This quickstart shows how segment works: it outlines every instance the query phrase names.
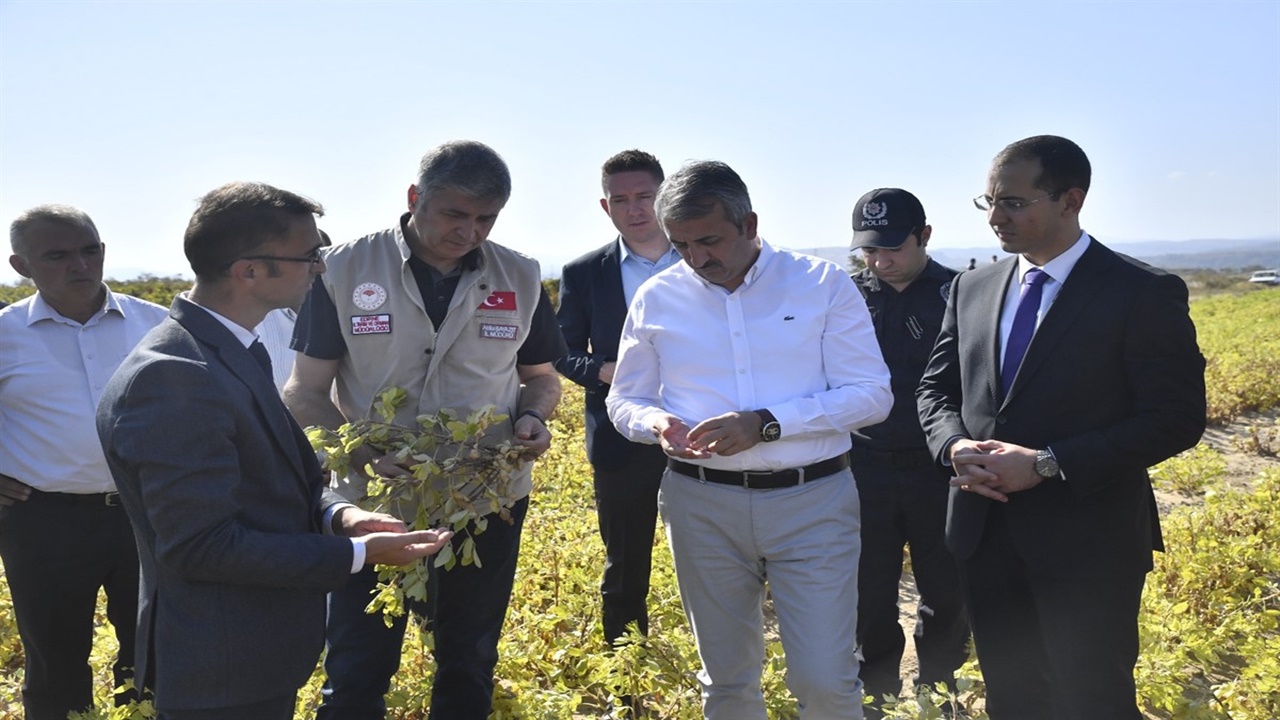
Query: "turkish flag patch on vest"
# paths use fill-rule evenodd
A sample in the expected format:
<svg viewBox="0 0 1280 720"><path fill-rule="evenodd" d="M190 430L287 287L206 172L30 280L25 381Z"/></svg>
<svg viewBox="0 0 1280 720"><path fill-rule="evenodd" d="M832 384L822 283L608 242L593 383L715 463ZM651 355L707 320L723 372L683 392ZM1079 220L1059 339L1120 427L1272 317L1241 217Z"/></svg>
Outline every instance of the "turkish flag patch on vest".
<svg viewBox="0 0 1280 720"><path fill-rule="evenodd" d="M482 310L495 310L514 311L517 309L516 300L516 293L513 291L494 291L476 308Z"/></svg>

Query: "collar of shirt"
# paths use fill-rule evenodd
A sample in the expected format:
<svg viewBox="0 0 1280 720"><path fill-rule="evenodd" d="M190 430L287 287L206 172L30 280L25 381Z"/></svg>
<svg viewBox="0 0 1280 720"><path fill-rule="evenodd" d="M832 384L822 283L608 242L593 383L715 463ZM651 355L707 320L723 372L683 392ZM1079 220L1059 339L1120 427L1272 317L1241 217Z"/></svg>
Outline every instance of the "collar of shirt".
<svg viewBox="0 0 1280 720"><path fill-rule="evenodd" d="M400 231L396 237L403 261L407 263L411 257L415 257L407 241L408 235L408 224L411 214L407 212L400 217L399 226ZM477 270L483 265L483 254L479 246L463 256L462 260L458 267L467 270Z"/></svg>
<svg viewBox="0 0 1280 720"><path fill-rule="evenodd" d="M1046 273L1049 277L1043 285L1040 305L1036 321L1037 328L1052 305L1070 273L1088 247L1090 238L1083 230L1080 236L1072 246L1039 269ZM1036 266L1024 257L1019 255L1017 263L1017 273L1013 281L1009 283L1001 313L1000 332L1000 347L1002 363L1022 290L1022 282L1027 272Z"/></svg>
<svg viewBox="0 0 1280 720"><path fill-rule="evenodd" d="M193 301L188 294L184 293L184 297L187 301L208 313L215 319L223 325L247 348L258 339L257 334L253 331L244 328L233 321L207 307Z"/></svg>
<svg viewBox="0 0 1280 720"><path fill-rule="evenodd" d="M681 257L673 247L668 246L667 252L656 261L651 261L630 251L620 235L617 240L619 248L619 263L625 300L629 305L639 287L649 278L681 261Z"/></svg>
<svg viewBox="0 0 1280 720"><path fill-rule="evenodd" d="M1077 262L1087 249L1089 242L1089 235L1082 230L1081 235L1072 246L1039 269L1046 273L1052 282L1046 284L1046 291L1053 285L1060 287L1064 283ZM1024 256L1018 256L1018 280L1019 294L1021 283L1027 272L1036 266Z"/></svg>
<svg viewBox="0 0 1280 720"><path fill-rule="evenodd" d="M81 326L81 324L60 314L46 302L38 291L33 298L28 308L27 323L28 327L38 322L47 320L74 326ZM124 317L125 313L119 302L109 288L104 283L105 295L104 305L82 326L87 327L94 325L109 312L115 312Z"/></svg>

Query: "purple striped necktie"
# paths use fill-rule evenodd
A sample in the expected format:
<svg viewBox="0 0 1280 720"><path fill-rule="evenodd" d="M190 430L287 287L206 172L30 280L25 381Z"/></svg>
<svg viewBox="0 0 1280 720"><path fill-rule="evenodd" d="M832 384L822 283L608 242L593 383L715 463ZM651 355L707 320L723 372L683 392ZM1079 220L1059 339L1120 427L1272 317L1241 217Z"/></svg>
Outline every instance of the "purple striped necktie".
<svg viewBox="0 0 1280 720"><path fill-rule="evenodd" d="M1036 319L1040 306L1043 292L1043 283L1050 278L1044 271L1038 268L1032 268L1024 275L1020 297L1006 347L1005 355L1001 370L1001 375L1003 394L1007 396L1036 329Z"/></svg>

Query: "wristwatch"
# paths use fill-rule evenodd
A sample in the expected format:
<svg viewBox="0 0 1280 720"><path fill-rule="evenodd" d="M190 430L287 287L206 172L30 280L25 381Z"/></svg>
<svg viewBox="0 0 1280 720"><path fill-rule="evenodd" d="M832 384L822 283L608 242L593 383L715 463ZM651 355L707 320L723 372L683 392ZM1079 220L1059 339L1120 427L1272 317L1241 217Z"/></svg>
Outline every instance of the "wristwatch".
<svg viewBox="0 0 1280 720"><path fill-rule="evenodd" d="M1058 477L1061 471L1058 463L1051 450L1047 449L1041 449L1036 452L1034 467L1036 473L1043 478L1050 479Z"/></svg>
<svg viewBox="0 0 1280 720"><path fill-rule="evenodd" d="M772 442L781 438L781 427L775 416L768 409L759 409L754 411L761 418L762 424L760 434L761 441L766 442Z"/></svg>

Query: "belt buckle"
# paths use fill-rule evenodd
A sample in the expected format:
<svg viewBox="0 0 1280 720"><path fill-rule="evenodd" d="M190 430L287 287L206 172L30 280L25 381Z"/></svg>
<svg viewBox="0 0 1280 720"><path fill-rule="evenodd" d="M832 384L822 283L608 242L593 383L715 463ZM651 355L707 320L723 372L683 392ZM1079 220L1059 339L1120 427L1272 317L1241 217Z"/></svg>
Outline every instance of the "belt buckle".
<svg viewBox="0 0 1280 720"><path fill-rule="evenodd" d="M104 494L104 502L107 507L116 507L120 505L119 492L109 492Z"/></svg>
<svg viewBox="0 0 1280 720"><path fill-rule="evenodd" d="M776 473L773 471L756 471L742 470L743 479L742 486L745 489L753 489L750 484L750 476L754 475L763 476L770 476Z"/></svg>

